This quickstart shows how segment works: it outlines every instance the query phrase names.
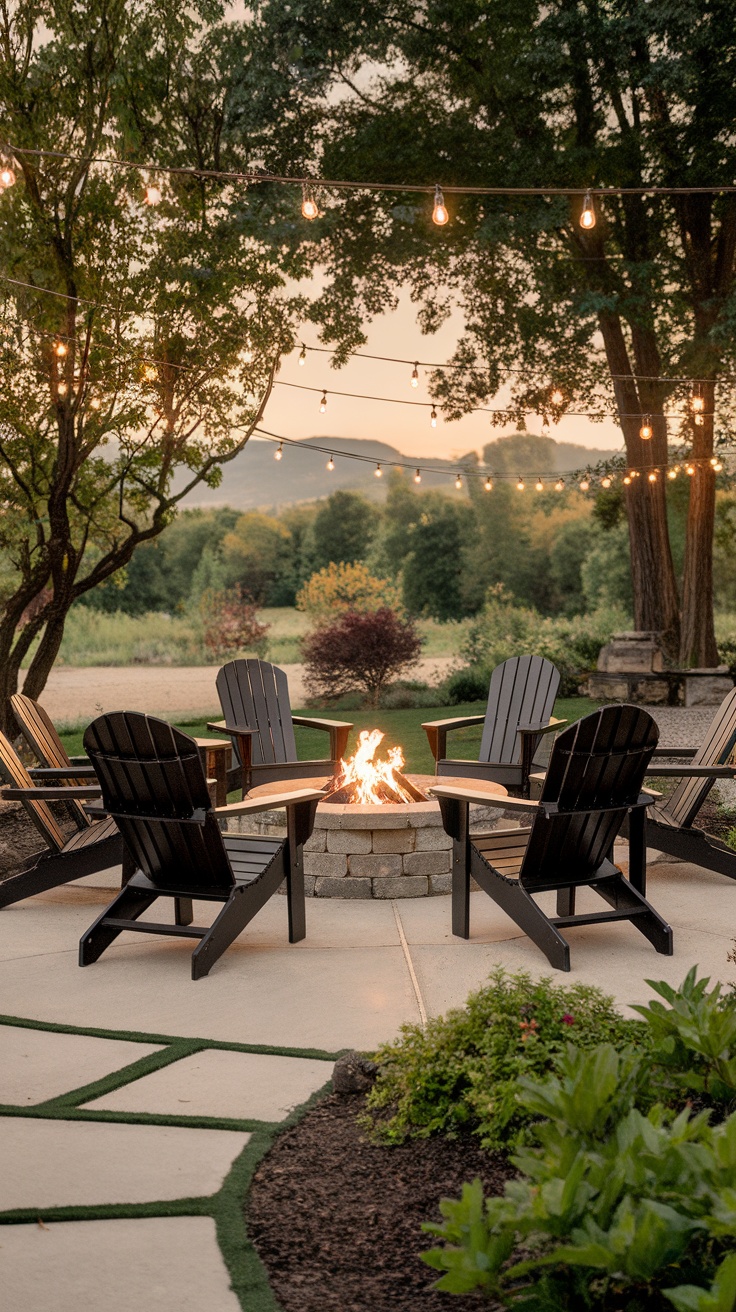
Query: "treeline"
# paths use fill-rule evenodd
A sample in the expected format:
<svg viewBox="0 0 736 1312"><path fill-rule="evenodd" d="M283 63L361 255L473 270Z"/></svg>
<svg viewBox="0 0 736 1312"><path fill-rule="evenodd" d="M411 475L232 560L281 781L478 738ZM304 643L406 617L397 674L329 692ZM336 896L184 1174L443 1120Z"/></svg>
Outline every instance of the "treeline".
<svg viewBox="0 0 736 1312"><path fill-rule="evenodd" d="M338 491L316 503L288 507L278 514L240 513L230 508L183 511L155 542L139 548L127 569L86 597L87 606L138 615L153 611L181 613L198 603L205 590L238 587L261 607L294 606L300 588L314 573L333 562L364 563L375 576L396 580L407 611L445 621L478 614L491 587L500 584L519 606L531 607L544 616L576 616L608 605L631 609L627 528L621 491L614 486L591 499L575 490L535 492L532 478L522 494L512 482L499 482L489 494L480 481L471 479L464 499L415 486L411 479L394 470L387 477L387 498L381 507L356 492ZM719 494L716 533L716 601L721 609L736 609L736 496L726 491ZM688 487L682 478L668 486L668 505L676 568L681 571Z"/></svg>

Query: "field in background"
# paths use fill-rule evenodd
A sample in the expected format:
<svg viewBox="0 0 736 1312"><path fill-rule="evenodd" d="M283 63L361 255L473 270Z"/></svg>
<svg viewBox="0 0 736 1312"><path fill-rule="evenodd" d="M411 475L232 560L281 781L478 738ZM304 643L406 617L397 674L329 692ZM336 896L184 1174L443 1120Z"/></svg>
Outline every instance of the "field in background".
<svg viewBox="0 0 736 1312"><path fill-rule="evenodd" d="M204 647L201 623L197 615L168 615L158 611L135 618L120 612L106 613L78 606L70 611L57 664L75 667L147 665L187 666L217 664L217 659ZM299 641L309 628L306 616L295 608L266 608L259 612L259 619L271 626L268 635L268 658L277 664L299 663ZM425 641L422 653L424 657L459 655L470 621L439 623L433 620L421 620L418 625Z"/></svg>

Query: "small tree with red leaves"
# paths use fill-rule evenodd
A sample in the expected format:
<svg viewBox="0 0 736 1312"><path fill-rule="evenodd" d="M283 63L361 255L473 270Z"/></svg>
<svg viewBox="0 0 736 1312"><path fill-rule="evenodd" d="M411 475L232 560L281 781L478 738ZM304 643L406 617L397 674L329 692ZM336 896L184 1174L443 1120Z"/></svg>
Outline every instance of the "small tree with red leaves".
<svg viewBox="0 0 736 1312"><path fill-rule="evenodd" d="M415 663L420 654L422 641L412 621L403 620L391 608L385 607L373 612L347 611L333 622L317 629L302 641L302 650L309 690L313 696L330 700L354 689L365 690L370 705L376 706L382 689Z"/></svg>
<svg viewBox="0 0 736 1312"><path fill-rule="evenodd" d="M204 591L200 600L200 612L203 624L203 638L205 647L215 659L222 660L229 659L248 651L255 651L260 657L266 654L266 637L269 626L260 622L257 617L257 610L251 599L238 585L232 588L220 590L211 588Z"/></svg>

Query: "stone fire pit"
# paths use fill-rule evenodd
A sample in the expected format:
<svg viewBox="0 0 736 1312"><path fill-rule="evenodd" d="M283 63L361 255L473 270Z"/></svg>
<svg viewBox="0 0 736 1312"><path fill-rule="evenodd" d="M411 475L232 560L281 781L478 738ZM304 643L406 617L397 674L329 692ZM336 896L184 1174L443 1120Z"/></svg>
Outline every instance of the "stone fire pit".
<svg viewBox="0 0 736 1312"><path fill-rule="evenodd" d="M430 800L403 804L366 805L325 802L318 805L314 831L304 850L306 892L308 896L350 898L401 898L445 894L451 891L451 840L444 832L438 802ZM283 810L230 820L229 827L240 831L280 837L285 834ZM503 814L494 807L471 806L471 822L493 829ZM423 792L437 781L434 776L409 775L411 782ZM283 790L283 782L253 789L250 797ZM465 779L467 785L503 792L500 787ZM298 780L299 786L321 786L326 780ZM503 823L507 828L510 822L504 818Z"/></svg>

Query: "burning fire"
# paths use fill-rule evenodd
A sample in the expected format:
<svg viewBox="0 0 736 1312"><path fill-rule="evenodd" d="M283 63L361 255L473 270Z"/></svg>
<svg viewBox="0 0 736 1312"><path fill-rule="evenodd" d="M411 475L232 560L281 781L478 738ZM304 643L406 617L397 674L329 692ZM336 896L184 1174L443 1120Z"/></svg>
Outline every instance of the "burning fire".
<svg viewBox="0 0 736 1312"><path fill-rule="evenodd" d="M374 760L375 754L385 734L378 730L360 732L356 753L349 761L340 761L340 769L332 782L332 793L347 802L367 804L410 803L422 796L400 773L405 761L399 746L389 749L387 760Z"/></svg>

